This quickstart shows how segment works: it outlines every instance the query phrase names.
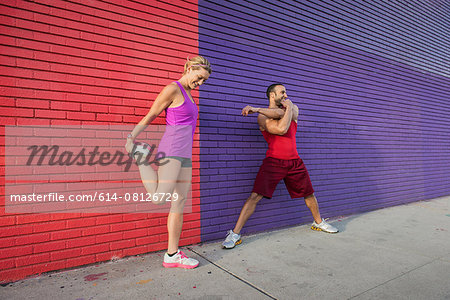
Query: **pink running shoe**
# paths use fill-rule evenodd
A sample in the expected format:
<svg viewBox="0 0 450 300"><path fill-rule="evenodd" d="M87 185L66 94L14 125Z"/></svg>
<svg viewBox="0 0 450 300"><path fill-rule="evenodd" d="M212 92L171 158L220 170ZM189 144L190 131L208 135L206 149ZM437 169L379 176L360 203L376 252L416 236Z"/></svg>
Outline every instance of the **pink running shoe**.
<svg viewBox="0 0 450 300"><path fill-rule="evenodd" d="M169 256L167 252L165 253L164 258L163 266L167 268L174 268L176 267L188 269L192 269L198 266L200 262L192 258L188 258L182 251L178 250L176 254L171 257Z"/></svg>

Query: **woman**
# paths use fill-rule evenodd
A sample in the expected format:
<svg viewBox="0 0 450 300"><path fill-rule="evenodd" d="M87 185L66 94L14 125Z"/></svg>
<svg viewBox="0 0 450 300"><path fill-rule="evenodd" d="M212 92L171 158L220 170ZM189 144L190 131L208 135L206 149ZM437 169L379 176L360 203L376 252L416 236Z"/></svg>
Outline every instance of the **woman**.
<svg viewBox="0 0 450 300"><path fill-rule="evenodd" d="M140 152L146 152L142 147L135 147L135 138L164 110L166 111L166 131L160 143L158 151L166 154L156 173L150 165L138 164L143 184L150 195L172 194L176 193L176 197L172 200L167 222L168 234L168 249L164 256L163 267L196 268L199 263L196 259L188 258L178 247L179 239L181 234L183 219L183 207L190 187L192 176L192 142L198 115L198 108L193 100L190 91L203 84L209 77L212 70L209 62L205 57L197 56L187 61L184 67L184 72L179 80L168 85L160 92L147 114L127 137L126 149L133 157ZM163 203L165 199L158 199L154 202Z"/></svg>

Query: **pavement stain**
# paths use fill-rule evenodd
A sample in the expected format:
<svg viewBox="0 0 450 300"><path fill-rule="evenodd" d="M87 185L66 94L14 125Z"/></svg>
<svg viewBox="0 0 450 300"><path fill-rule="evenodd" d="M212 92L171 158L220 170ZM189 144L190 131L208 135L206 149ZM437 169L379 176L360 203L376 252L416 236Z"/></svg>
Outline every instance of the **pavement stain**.
<svg viewBox="0 0 450 300"><path fill-rule="evenodd" d="M303 248L302 252L312 251L312 253L301 260L289 260L289 264L284 265L283 256L279 255L277 244L273 246L276 250L277 255L271 255L275 262L283 263L281 270L275 267L272 272L270 267L261 266L260 262L255 265L253 257L240 248L229 267L230 272L238 270L253 281L258 282L259 278L263 278L261 288L272 290L270 284L274 284L276 288L281 290L277 296L282 295L292 299L304 298L298 296L299 291L309 296L316 292L321 293L326 292L321 285L325 282L334 288L323 298L349 298L356 293L351 293L361 285L361 291L365 291L370 288L379 287L366 294L367 298L379 293L398 292L407 296L412 295L416 292L426 299L438 298L434 292L435 288L442 288L438 295L449 295L448 300L450 300L450 292L445 284L445 278L448 273L441 260L435 262L417 270L417 274L412 271L406 276L401 275L407 270L415 270L418 264L433 262L434 257L442 257L444 250L431 253L429 247L420 247L424 236L431 242L441 246L445 241L445 236L450 230L442 216L450 216L450 210L442 211L435 214L430 210L421 208L420 212L430 211L432 214L424 218L417 217L418 221L411 218L416 217L417 210L406 212L404 219L414 228L423 229L417 233L417 238L412 238L409 231L405 235L393 234L387 234L384 225L385 220L374 221L375 217L354 218L355 223L347 228L347 232L342 236L337 236L343 240L336 244L324 234L323 248L336 246L336 256L331 259L332 263L328 264L328 260L322 256L314 256L314 252L310 245L317 245L317 239L309 239L309 235L302 236L304 241L298 241L298 235L310 230L308 226L296 227L286 232L289 238L275 233L262 244L262 240L254 243L263 249L267 245L272 245L273 240L282 240L286 243L292 243L291 249L299 249ZM202 275L201 279L206 281L200 286L196 286L196 281L192 282L192 273L182 271L165 273L154 267L158 262L154 262L158 256L152 254L149 258L150 263L141 265L130 259L131 267L126 264L117 264L112 268L105 264L101 268L95 267L80 268L75 274L60 276L55 274L48 276L51 281L55 283L50 286L36 280L29 281L30 285L23 282L12 284L6 288L14 295L18 294L21 299L26 299L19 294L28 295L29 290L27 286L31 287L31 293L44 300L49 290L56 295L60 295L64 292L65 296L79 296L78 300L92 300L90 296L72 295L73 290L68 290L70 283L74 282L74 287L81 285L80 292L88 291L101 298L137 298L134 294L141 295L148 290L156 299L170 296L174 298L192 298L197 297L207 288L207 292L218 295L222 289L227 289L231 295L222 298L238 298L256 299L253 293L253 289L247 294L246 284L236 280L227 273L224 281L220 281L221 290L214 290L218 284L214 281L221 278L223 271L215 267L211 269L206 268L197 273ZM360 262L366 262L371 274L356 274L351 279L349 273L361 269L357 266L353 267L350 263L350 269L345 269L349 261L353 261L359 253L369 256L371 248L375 248L377 256L373 259L365 259ZM393 237L399 250L405 249L407 254L412 249L416 249L410 259L408 254L406 258L401 254L391 256L385 255L385 244L389 245ZM221 256L220 242L199 248L215 258ZM429 291L423 288L418 281L408 279L420 279L427 269L431 274L427 278L428 282L435 284ZM168 280L175 282L180 281L186 288L182 294L171 287L158 284ZM351 235L358 231L360 225L369 229L364 235L369 241L375 241L375 243L358 243L362 239L358 234L354 239ZM104 285L112 280L116 283L117 278L123 278L123 286L127 289L123 293L128 297L121 297L117 290L121 285ZM432 225L423 220L437 216L441 218L442 223ZM103 272L109 273L92 281L87 281L84 277L90 274L91 276ZM309 276L308 271L312 268L324 267L324 264L328 266L313 276ZM135 280L147 279L155 277L154 282L139 285ZM279 281L267 280L265 278L272 278L284 274L289 277L279 277ZM253 274L253 272L264 271L263 267L269 269L263 274ZM392 218L398 217L397 213L383 217ZM355 251L346 251L349 243ZM205 282L209 282L213 286L210 291ZM213 295L202 297L212 300ZM291 273L298 277L292 281ZM235 290L234 284L239 284L239 289ZM382 243L379 248L372 245ZM221 297L215 295L213 299L220 299ZM390 284L383 283L390 279ZM248 256L253 259L243 259ZM408 282L412 282L411 289ZM398 278L398 273L403 277ZM408 243L402 243L405 239ZM292 234L296 238L291 238ZM218 248L217 252L214 247Z"/></svg>
<svg viewBox="0 0 450 300"><path fill-rule="evenodd" d="M137 284L145 284L149 282L153 281L153 279L148 279L146 280L142 280L138 282L135 283Z"/></svg>
<svg viewBox="0 0 450 300"><path fill-rule="evenodd" d="M100 277L101 277L107 274L107 272L103 272L105 273L92 274L84 276L84 280L87 281L94 281L100 279Z"/></svg>

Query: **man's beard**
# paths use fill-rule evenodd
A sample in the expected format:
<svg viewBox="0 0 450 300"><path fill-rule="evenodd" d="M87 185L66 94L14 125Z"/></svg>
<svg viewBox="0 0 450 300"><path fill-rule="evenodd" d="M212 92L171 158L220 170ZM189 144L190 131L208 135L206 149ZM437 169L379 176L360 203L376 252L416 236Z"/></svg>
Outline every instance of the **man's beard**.
<svg viewBox="0 0 450 300"><path fill-rule="evenodd" d="M285 107L280 103L284 100L282 99L278 100L280 101L275 101L276 105L280 108L281 108Z"/></svg>

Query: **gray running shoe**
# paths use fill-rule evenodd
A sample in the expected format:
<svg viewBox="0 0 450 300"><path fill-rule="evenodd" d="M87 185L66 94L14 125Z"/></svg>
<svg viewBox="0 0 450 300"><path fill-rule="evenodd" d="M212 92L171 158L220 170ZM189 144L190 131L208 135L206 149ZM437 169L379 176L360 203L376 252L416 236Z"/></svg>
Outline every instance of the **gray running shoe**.
<svg viewBox="0 0 450 300"><path fill-rule="evenodd" d="M231 230L230 229L227 233L226 239L225 240L222 244L222 247L225 249L231 249L238 245L242 243L241 236L242 235L238 234L235 233Z"/></svg>
<svg viewBox="0 0 450 300"><path fill-rule="evenodd" d="M323 231L329 233L336 233L340 231L335 227L325 222L326 221L322 219L322 223L318 224L314 221L311 226L311 229L318 231Z"/></svg>

